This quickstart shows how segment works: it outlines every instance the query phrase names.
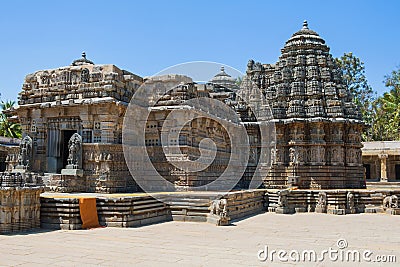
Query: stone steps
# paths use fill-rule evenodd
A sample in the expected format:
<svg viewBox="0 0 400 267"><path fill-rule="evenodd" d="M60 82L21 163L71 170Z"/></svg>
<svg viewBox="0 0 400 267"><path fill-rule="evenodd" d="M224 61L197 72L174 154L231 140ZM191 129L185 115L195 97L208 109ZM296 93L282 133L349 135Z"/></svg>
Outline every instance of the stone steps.
<svg viewBox="0 0 400 267"><path fill-rule="evenodd" d="M116 198L98 197L96 201L97 203L97 211L100 225L111 227L133 227L170 220L171 215L167 205L149 196L144 197L124 197ZM70 230L81 229L82 222L80 216L79 199L75 198L42 198L41 199L42 207L41 205L42 214L41 218L42 228L55 229L63 229Z"/></svg>
<svg viewBox="0 0 400 267"><path fill-rule="evenodd" d="M209 207L211 203L213 197L212 195L192 194L182 194L176 195L169 196L163 199L168 205L172 215L172 219L175 221L206 222L209 212Z"/></svg>
<svg viewBox="0 0 400 267"><path fill-rule="evenodd" d="M225 224L233 220L239 219L265 211L265 206L264 191L239 191L229 193L225 195L213 192L200 194L194 193L184 194L186 193L160 196L156 199L150 196L134 196L112 197L112 195L105 197L101 196L97 196L97 211L99 219L99 223L103 226L114 227L133 227L140 226L151 223L155 223L172 220L176 221L205 222L210 221L210 207L213 200L226 199L227 204ZM65 229L72 230L81 228L81 223L79 208L79 198L51 198L47 196L41 198L41 208L42 214L41 219L42 227L52 229ZM220 215L213 216L212 223L219 225L221 220Z"/></svg>

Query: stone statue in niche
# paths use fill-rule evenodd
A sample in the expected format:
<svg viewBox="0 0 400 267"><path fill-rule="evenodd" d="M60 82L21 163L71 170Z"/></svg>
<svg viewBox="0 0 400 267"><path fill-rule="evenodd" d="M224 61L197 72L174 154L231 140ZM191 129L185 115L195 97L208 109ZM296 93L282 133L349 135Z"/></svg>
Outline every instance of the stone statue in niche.
<svg viewBox="0 0 400 267"><path fill-rule="evenodd" d="M79 159L81 155L81 148L82 140L81 136L77 133L74 133L70 139L68 143L69 154L68 157L68 165L71 165L76 166L77 169L79 165Z"/></svg>
<svg viewBox="0 0 400 267"><path fill-rule="evenodd" d="M32 140L29 136L25 136L22 140L20 144L20 149L18 157L18 162L19 166L25 168L23 169L27 169L30 165L31 156L32 148Z"/></svg>
<svg viewBox="0 0 400 267"><path fill-rule="evenodd" d="M318 201L315 210L318 213L326 213L327 209L327 196L326 192L319 192L318 197Z"/></svg>
<svg viewBox="0 0 400 267"><path fill-rule="evenodd" d="M86 68L84 68L81 73L81 82L88 83L89 81L89 70Z"/></svg>
<svg viewBox="0 0 400 267"><path fill-rule="evenodd" d="M346 213L354 213L356 212L355 203L355 198L353 193L349 192L348 191L346 198Z"/></svg>
<svg viewBox="0 0 400 267"><path fill-rule="evenodd" d="M277 157L277 153L276 148L272 148L271 151L271 164L276 164L277 160L276 161Z"/></svg>
<svg viewBox="0 0 400 267"><path fill-rule="evenodd" d="M293 164L295 161L295 150L294 148L290 148L289 151L289 157L290 165L294 165Z"/></svg>
<svg viewBox="0 0 400 267"><path fill-rule="evenodd" d="M50 81L49 76L47 72L45 72L41 77L42 86L43 85L49 85Z"/></svg>

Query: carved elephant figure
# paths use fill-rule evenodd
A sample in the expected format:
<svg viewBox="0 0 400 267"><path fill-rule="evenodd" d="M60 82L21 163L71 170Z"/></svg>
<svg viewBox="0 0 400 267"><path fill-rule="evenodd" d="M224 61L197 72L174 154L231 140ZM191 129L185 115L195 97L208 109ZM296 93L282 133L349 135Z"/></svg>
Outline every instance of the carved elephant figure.
<svg viewBox="0 0 400 267"><path fill-rule="evenodd" d="M383 207L386 208L398 208L398 197L395 195L391 195L393 196L388 196L384 198L383 203Z"/></svg>
<svg viewBox="0 0 400 267"><path fill-rule="evenodd" d="M220 217L226 217L227 215L227 200L225 199L218 199L220 200L215 200L211 203L210 210L210 214L222 216Z"/></svg>

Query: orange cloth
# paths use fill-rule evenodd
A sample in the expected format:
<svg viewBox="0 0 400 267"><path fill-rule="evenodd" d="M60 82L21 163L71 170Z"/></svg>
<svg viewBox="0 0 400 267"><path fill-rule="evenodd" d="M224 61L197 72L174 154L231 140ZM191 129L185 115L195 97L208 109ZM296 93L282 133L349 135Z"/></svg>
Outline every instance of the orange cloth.
<svg viewBox="0 0 400 267"><path fill-rule="evenodd" d="M82 222L82 228L84 229L100 227L98 219L96 204L96 198L80 198L79 201L80 210L80 214Z"/></svg>

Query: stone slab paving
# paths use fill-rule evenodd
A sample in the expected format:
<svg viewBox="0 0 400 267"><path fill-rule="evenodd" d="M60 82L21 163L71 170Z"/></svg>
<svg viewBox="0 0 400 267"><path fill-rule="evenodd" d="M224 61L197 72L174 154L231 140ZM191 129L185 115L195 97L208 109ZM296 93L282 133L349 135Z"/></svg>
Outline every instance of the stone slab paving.
<svg viewBox="0 0 400 267"><path fill-rule="evenodd" d="M300 265L319 266L363 266L367 264L373 266L397 266L400 261L400 216L392 216L381 214L363 214L339 216L320 214L306 214L284 215L266 213L235 222L231 226L219 227L205 223L169 222L137 228L104 228L89 230L63 231L38 231L12 235L0 235L0 266L192 266L247 266L296 265L294 261L282 262L275 258L273 262L268 259L262 262L257 258L258 251L268 246L269 251L283 249L289 252L293 250L314 250L318 253L330 247L338 249L336 242L341 238L346 239L348 246L345 250L370 250L374 253L371 258L377 255L396 255L397 263L368 263L364 262L354 263L333 262L327 259L323 262L301 262Z"/></svg>

